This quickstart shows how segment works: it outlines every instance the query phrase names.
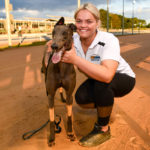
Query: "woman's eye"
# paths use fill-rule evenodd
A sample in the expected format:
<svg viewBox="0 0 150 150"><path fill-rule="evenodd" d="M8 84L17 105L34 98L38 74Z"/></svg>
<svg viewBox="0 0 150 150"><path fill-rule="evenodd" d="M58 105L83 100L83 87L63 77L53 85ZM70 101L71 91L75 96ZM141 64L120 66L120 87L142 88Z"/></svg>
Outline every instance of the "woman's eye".
<svg viewBox="0 0 150 150"><path fill-rule="evenodd" d="M86 20L84 23L89 24L93 23L93 21L91 20ZM82 20L76 20L76 23L80 24L84 22L80 21Z"/></svg>
<svg viewBox="0 0 150 150"><path fill-rule="evenodd" d="M81 23L81 21L80 20L76 20L76 23Z"/></svg>
<svg viewBox="0 0 150 150"><path fill-rule="evenodd" d="M89 24L93 22L90 20L87 21L88 25Z"/></svg>

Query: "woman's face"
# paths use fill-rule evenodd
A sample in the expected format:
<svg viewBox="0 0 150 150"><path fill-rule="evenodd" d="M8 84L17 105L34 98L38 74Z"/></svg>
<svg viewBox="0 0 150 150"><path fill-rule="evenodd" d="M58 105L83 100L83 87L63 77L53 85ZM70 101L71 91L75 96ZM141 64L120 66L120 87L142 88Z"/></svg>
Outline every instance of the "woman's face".
<svg viewBox="0 0 150 150"><path fill-rule="evenodd" d="M77 15L76 18L76 22L77 32L80 36L81 39L85 39L93 37L94 38L96 34L96 30L98 26L98 23L92 14L87 10L80 10Z"/></svg>

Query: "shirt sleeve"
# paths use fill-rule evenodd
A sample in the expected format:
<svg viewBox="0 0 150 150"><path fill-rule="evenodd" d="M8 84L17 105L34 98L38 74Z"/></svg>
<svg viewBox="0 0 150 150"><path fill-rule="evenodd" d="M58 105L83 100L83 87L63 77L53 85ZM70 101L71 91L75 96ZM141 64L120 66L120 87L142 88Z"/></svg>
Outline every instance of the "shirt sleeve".
<svg viewBox="0 0 150 150"><path fill-rule="evenodd" d="M104 48L103 49L101 57L101 61L106 60L110 59L108 60L114 60L119 62L120 56L120 47L119 40L114 36L110 38L109 38L105 44Z"/></svg>

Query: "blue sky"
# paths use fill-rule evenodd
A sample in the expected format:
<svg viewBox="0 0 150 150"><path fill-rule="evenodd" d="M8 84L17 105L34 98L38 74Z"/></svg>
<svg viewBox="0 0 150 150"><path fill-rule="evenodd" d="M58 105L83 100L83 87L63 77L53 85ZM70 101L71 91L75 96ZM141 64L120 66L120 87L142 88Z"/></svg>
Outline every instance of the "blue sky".
<svg viewBox="0 0 150 150"><path fill-rule="evenodd" d="M74 12L77 7L77 0L10 0L10 4L11 2L13 5L13 11L11 12L13 15L15 19L24 19L24 17L47 18L49 17L46 15L60 16L69 17L73 17ZM150 23L150 0L135 0L136 2L134 5L134 16L140 19L144 19L148 22L146 23ZM122 14L122 4L123 0L109 0L109 11L112 13ZM107 0L81 0L81 4L86 2L90 2L96 5L98 9L104 8L102 9L107 9ZM132 10L133 6L132 4L132 0L124 0L125 4L124 11L125 9L125 17L132 17ZM0 0L0 18L4 17L5 15L5 0Z"/></svg>

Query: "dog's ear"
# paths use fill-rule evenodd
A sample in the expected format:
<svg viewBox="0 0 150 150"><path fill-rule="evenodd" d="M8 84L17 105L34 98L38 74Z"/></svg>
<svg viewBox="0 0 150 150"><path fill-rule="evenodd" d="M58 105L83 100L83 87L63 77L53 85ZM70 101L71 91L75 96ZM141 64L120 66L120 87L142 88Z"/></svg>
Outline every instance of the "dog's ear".
<svg viewBox="0 0 150 150"><path fill-rule="evenodd" d="M71 23L67 25L73 32L76 32L76 28L77 29L75 25L72 23Z"/></svg>
<svg viewBox="0 0 150 150"><path fill-rule="evenodd" d="M64 25L65 20L64 17L61 17L55 25L55 26L58 25Z"/></svg>

